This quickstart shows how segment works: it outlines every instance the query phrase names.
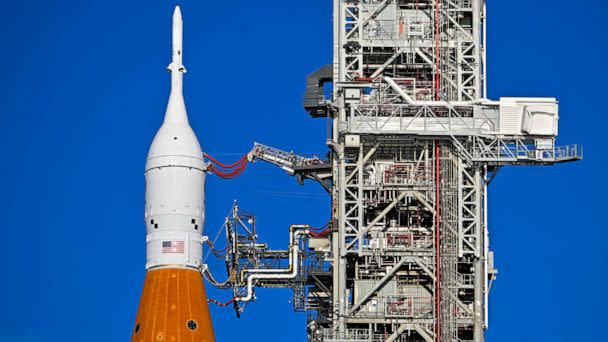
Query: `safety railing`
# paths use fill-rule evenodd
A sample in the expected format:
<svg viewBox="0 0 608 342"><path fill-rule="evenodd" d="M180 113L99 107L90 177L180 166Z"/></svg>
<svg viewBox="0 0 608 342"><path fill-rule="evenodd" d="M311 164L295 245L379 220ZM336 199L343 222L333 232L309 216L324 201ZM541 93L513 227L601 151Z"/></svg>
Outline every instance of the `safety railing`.
<svg viewBox="0 0 608 342"><path fill-rule="evenodd" d="M385 313L387 317L405 317L409 318L432 317L433 313L434 304L433 298L429 296L421 297L412 297L401 296L397 297L387 297L386 302Z"/></svg>
<svg viewBox="0 0 608 342"><path fill-rule="evenodd" d="M553 141L543 142L532 142L523 138L510 138L476 139L475 145L472 149L472 160L479 162L486 162L491 163L495 162L505 164L530 164L532 165L540 163L545 164L556 163L580 160L583 158L583 148L579 145L555 146Z"/></svg>
<svg viewBox="0 0 608 342"><path fill-rule="evenodd" d="M563 161L582 160L583 158L583 149L582 145L574 144L573 145L561 146L555 148L554 156L555 160L559 162Z"/></svg>
<svg viewBox="0 0 608 342"><path fill-rule="evenodd" d="M391 164L381 164L381 179L379 179L383 185L387 186L410 185L426 185L433 180L433 167L416 166L412 163L405 164L399 163L395 163Z"/></svg>
<svg viewBox="0 0 608 342"><path fill-rule="evenodd" d="M268 146L257 143L255 143L252 153L253 157L275 164L291 168L299 166L305 166L326 164L327 162L315 156L311 157L304 157L291 152L281 150Z"/></svg>
<svg viewBox="0 0 608 342"><path fill-rule="evenodd" d="M395 249L393 248L402 249L414 250L423 249L427 249L433 246L434 239L431 235L417 234L412 232L406 233L395 233L391 232L386 234L386 245L388 249Z"/></svg>
<svg viewBox="0 0 608 342"><path fill-rule="evenodd" d="M351 111L347 119L348 130L355 133L383 133L406 134L423 134L465 136L495 132L498 126L498 119L488 117L484 115L474 116L474 105L468 105L448 107L444 106L421 106L406 104L382 104L374 103L368 104L351 105Z"/></svg>
<svg viewBox="0 0 608 342"><path fill-rule="evenodd" d="M459 285L462 286L473 286L474 284L474 275L470 274L466 274L458 273L457 276L457 280Z"/></svg>

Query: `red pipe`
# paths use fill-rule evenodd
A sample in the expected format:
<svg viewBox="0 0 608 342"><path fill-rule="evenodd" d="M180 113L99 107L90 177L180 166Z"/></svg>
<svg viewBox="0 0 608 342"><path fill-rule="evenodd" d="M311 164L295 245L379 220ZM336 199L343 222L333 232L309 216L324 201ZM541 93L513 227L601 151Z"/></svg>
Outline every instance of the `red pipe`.
<svg viewBox="0 0 608 342"><path fill-rule="evenodd" d="M215 304L220 307L225 307L235 302L235 298L232 298L232 299L224 303L222 303L214 299L208 299L208 302Z"/></svg>
<svg viewBox="0 0 608 342"><path fill-rule="evenodd" d="M435 90L436 100L440 100L439 91L440 93L440 80L439 57L439 0L436 0L435 3L435 60L436 64L435 75Z"/></svg>
<svg viewBox="0 0 608 342"><path fill-rule="evenodd" d="M436 220L435 235L436 257L436 274L435 295L436 303L435 301L436 309L436 342L441 342L440 329L441 328L440 321L441 310L440 283L441 279L440 264L440 216L441 212L440 199L440 180L441 182L440 173L440 157L441 149L439 141L435 141L435 172L436 192L435 196L436 208Z"/></svg>

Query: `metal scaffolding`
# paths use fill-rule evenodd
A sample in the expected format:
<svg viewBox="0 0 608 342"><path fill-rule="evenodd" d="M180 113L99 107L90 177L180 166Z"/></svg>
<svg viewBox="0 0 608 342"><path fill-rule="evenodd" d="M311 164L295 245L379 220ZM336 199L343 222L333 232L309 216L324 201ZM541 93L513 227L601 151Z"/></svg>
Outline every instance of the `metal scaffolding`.
<svg viewBox="0 0 608 342"><path fill-rule="evenodd" d="M296 309L308 312L308 340L312 342L393 342L416 341L439 342L482 342L488 325L488 296L495 274L487 224L488 185L501 167L511 165L548 165L582 159L582 147L575 145L563 147L556 146L558 106L555 98L502 98L495 102L487 99L486 56L486 5L484 0L334 0L334 61L308 77L305 107L312 117L326 117L331 123L328 159L306 158L257 144L249 158L275 164L300 180L309 179L320 182L331 195L332 216L330 224L320 233L303 226L302 240L290 240L290 251L269 251L255 241L246 240L250 252L239 252L236 244L230 255L229 271L243 273L232 280L236 302L243 301L249 273L279 273L297 261L302 271L290 279L277 277L253 282L254 286L293 287ZM297 246L299 253L289 260L291 250ZM323 92L329 83L333 94Z"/></svg>
<svg viewBox="0 0 608 342"><path fill-rule="evenodd" d="M488 245L487 214L487 182L500 167L507 165L545 165L583 158L579 146L555 147L557 108L555 99L522 98L487 100L485 0L372 0L362 1L334 0L334 49L332 106L324 112L334 123L331 139L333 179L332 283L325 284L332 299L331 315L313 323L310 341L482 341L486 326L489 285L494 276L493 257ZM541 113L550 117L542 128L523 121ZM552 113L556 127L549 127Z"/></svg>

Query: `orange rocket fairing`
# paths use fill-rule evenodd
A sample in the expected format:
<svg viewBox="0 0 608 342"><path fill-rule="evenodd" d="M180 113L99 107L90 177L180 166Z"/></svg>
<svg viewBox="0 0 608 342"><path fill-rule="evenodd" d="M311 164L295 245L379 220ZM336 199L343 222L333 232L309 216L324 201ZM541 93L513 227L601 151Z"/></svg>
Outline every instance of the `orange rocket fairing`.
<svg viewBox="0 0 608 342"><path fill-rule="evenodd" d="M181 342L211 342L215 341L207 299L201 274L197 270L177 269L160 269L147 272L135 326L132 335L132 342L150 342L154 341Z"/></svg>

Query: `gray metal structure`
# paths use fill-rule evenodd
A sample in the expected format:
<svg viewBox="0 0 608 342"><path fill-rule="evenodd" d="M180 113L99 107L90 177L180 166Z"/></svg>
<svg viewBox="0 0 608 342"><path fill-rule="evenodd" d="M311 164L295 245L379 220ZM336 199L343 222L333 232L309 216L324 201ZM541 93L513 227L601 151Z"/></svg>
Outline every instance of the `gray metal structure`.
<svg viewBox="0 0 608 342"><path fill-rule="evenodd" d="M298 264L297 276L255 281L256 286L293 287L295 308L309 312L308 340L316 342L364 342L389 341L482 342L488 325L488 293L496 273L488 236L488 185L501 167L512 165L548 165L582 159L582 149L577 145L557 147L558 102L552 98L502 98L497 101L487 100L486 53L486 4L481 0L334 0L334 61L308 77L305 107L312 117L330 119L332 132L328 142L330 159L304 158L256 144L250 159L264 160L279 166L300 180L313 179L320 182L332 196L332 219L326 234L307 235L310 227L299 227L307 237L299 240L291 237L289 251L270 251L256 241L245 243L250 252L238 252L235 244L228 258L234 276L231 282L236 298L244 298L247 279L261 270L293 272L292 264ZM297 257L290 257L296 245ZM234 306L241 311L238 299ZM243 233L250 238L255 234Z"/></svg>

